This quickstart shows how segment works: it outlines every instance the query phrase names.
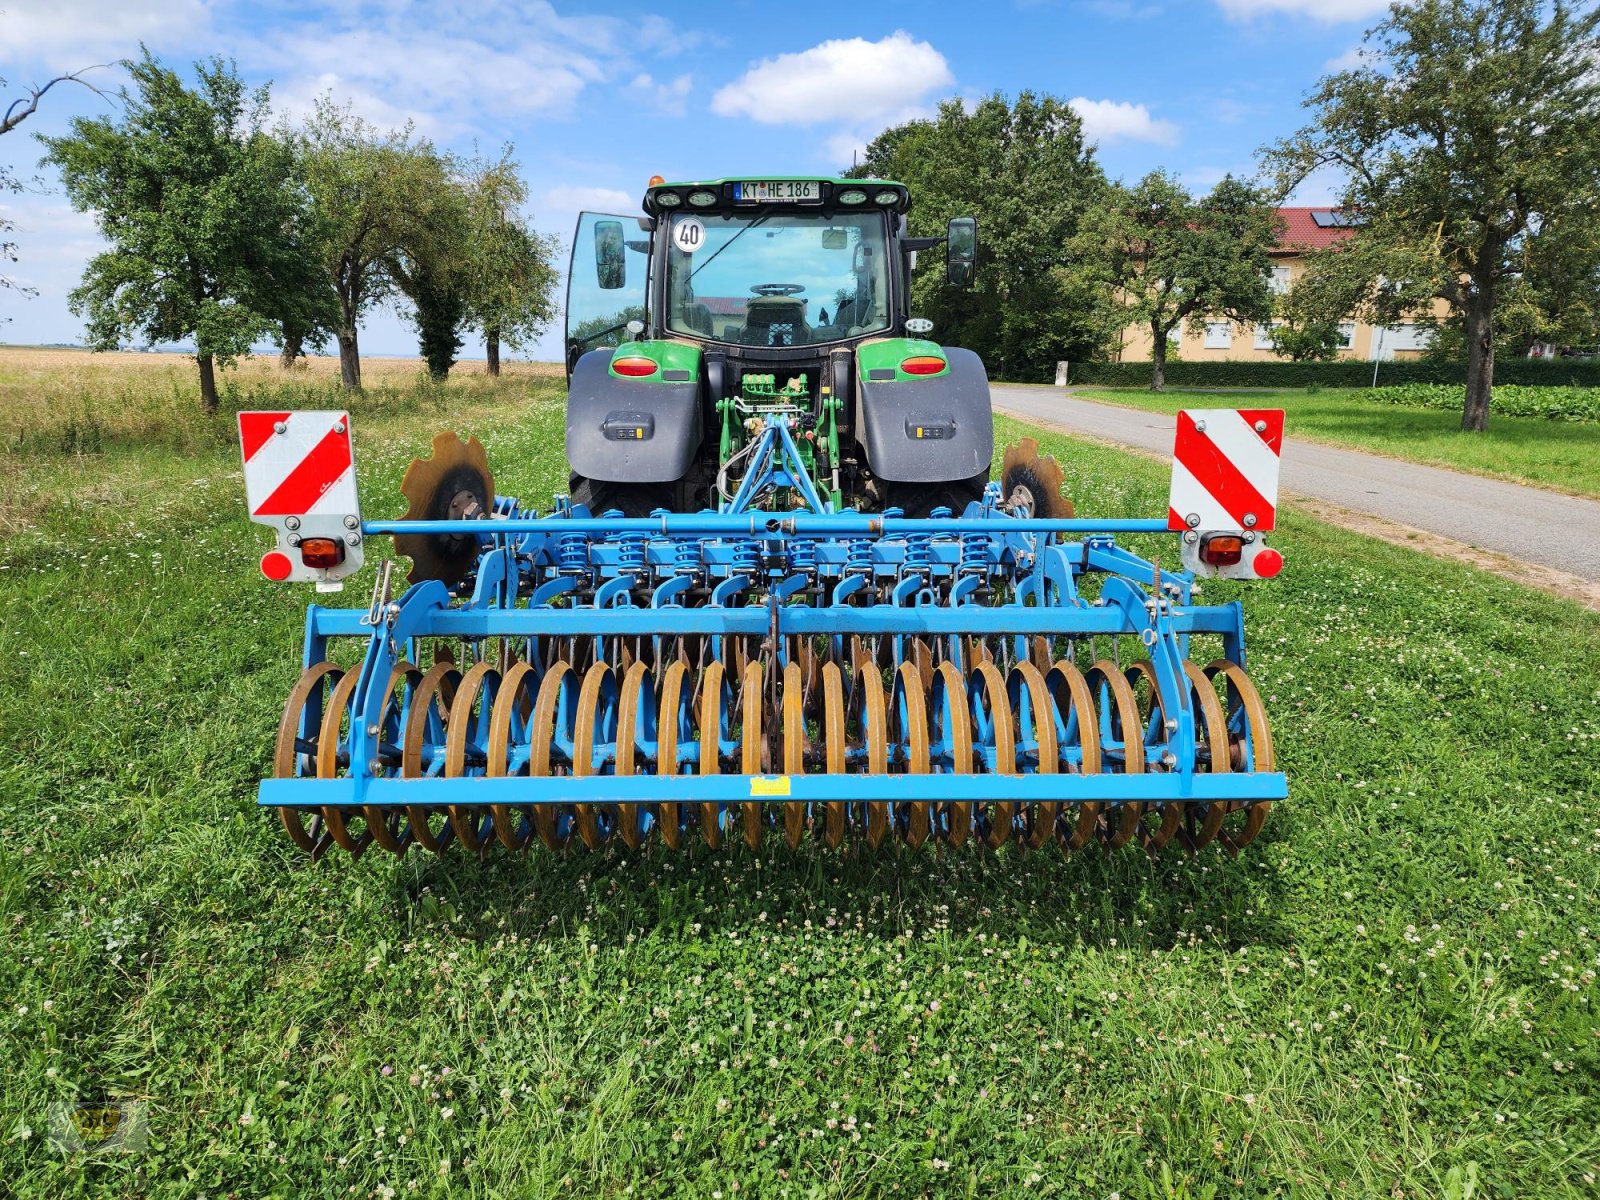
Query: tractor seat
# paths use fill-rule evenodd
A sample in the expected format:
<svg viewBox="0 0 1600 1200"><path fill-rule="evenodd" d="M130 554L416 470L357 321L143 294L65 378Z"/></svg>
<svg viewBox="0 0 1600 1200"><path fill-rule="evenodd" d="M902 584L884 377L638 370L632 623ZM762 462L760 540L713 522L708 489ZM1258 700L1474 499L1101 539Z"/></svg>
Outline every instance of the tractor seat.
<svg viewBox="0 0 1600 1200"><path fill-rule="evenodd" d="M810 329L805 320L805 302L791 296L755 297L747 303L746 321L742 339L744 344L763 346L803 345L810 341Z"/></svg>

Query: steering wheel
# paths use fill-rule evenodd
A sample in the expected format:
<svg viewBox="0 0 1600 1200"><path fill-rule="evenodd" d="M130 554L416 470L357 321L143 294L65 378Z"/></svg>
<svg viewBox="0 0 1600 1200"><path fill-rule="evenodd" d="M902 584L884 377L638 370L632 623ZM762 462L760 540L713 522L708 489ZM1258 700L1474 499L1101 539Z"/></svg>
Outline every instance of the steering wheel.
<svg viewBox="0 0 1600 1200"><path fill-rule="evenodd" d="M765 283L751 286L750 291L758 296L771 297L791 296L799 294L805 291L804 285L789 283Z"/></svg>

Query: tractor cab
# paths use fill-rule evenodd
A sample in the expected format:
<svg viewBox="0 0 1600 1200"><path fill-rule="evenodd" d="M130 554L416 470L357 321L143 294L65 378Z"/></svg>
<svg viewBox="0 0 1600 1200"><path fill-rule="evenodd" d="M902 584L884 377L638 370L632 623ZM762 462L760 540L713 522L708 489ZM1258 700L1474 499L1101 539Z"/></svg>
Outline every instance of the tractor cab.
<svg viewBox="0 0 1600 1200"><path fill-rule="evenodd" d="M567 295L566 362L569 378L568 451L575 499L629 513L726 501L736 487L742 450L765 424L780 418L794 425L815 484L834 506L883 506L898 483L925 485L909 506L963 505L981 493L993 451L987 377L976 355L925 340L932 326L910 312L910 281L918 253L945 243L949 284L970 286L976 260L976 226L970 218L951 219L946 237L908 237L909 189L893 181L801 178L725 179L671 185L657 177L644 195L642 216L581 213L572 251Z"/></svg>

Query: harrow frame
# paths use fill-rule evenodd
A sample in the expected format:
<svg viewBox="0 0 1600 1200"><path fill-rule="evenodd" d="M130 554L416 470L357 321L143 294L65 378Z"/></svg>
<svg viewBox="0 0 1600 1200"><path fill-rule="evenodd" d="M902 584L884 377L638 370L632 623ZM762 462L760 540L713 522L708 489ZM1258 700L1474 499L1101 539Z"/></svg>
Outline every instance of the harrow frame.
<svg viewBox="0 0 1600 1200"><path fill-rule="evenodd" d="M428 579L391 598L385 568L367 610L310 606L303 655L308 672L327 661L331 638L368 639L354 689L345 691L349 728L336 755L316 745L325 724L320 692L298 714L291 773L261 783L257 802L291 813L366 813L369 828L390 813L495 813L500 840L526 846L536 830L552 845L595 827L595 812L642 813L631 833L648 832L656 810L698 809L710 842L763 804L881 814L920 804L935 812L991 804L1003 815L1091 804L1113 813L1122 805L1246 808L1286 797L1287 782L1245 719L1234 767L1203 760L1197 669L1188 660L1192 635L1220 635L1224 654L1209 670L1246 666L1242 605L1194 603L1194 574L1168 570L1115 544L1116 533L1174 535L1168 520L1041 519L1007 504L995 483L964 514L924 518L830 511L808 477L786 418L769 421L730 509L629 519L592 513L561 498L548 516L529 515L511 498L498 498L486 520L362 520L360 536L467 535L478 539L478 568L459 589ZM488 639L517 645L533 681L560 665L572 680L552 703L573 706L578 674L539 649L585 638L598 665L634 648L691 638L718 663L731 639L769 650L773 691L803 645L872 640L892 639L894 662L906 662L913 642L935 647L965 681L983 646L999 645L1012 663L1028 663L1040 638L1050 647L1103 637L1114 640L1135 637L1144 649L1150 701L1137 737L1103 705L1097 747L1122 763L1086 774L1084 756L1039 724L1046 717L1027 680L1010 686L1019 709L1012 744L976 728L968 773L957 769L950 738L918 747L894 718L862 716L859 743L837 753L843 773L771 772L741 746L731 709L714 697L713 736L690 737L693 700L680 700L673 737L636 725L624 773L615 718L622 663L596 681L609 707L579 735L558 717L537 767L527 747L494 750L508 760L489 770L488 698L450 768L443 725L403 752L399 731L411 729L420 647L429 640L465 642L481 663ZM750 508L762 497L796 495L803 512ZM992 700L973 700L974 720L997 719ZM412 826L378 839L403 850L416 829ZM519 811L522 829L511 837L498 824ZM1098 576L1099 596L1089 602L1079 585ZM466 841L485 845L489 834L475 828ZM700 761L714 742L719 763ZM691 590L705 602L683 604Z"/></svg>

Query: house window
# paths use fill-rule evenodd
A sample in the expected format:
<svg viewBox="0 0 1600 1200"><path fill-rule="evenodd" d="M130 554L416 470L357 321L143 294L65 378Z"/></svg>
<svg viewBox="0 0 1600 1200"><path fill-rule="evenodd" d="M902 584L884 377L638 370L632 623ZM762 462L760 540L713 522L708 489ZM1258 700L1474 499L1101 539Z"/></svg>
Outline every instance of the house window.
<svg viewBox="0 0 1600 1200"><path fill-rule="evenodd" d="M1274 295L1286 295L1290 290L1290 268L1286 266L1278 266L1271 269L1268 282L1269 288Z"/></svg>
<svg viewBox="0 0 1600 1200"><path fill-rule="evenodd" d="M1431 330L1419 328L1416 324L1403 324L1382 330L1383 349L1390 352L1399 351L1422 351L1427 349L1431 339Z"/></svg>
<svg viewBox="0 0 1600 1200"><path fill-rule="evenodd" d="M1338 327L1339 340L1337 348L1347 350L1352 349L1356 327L1354 322L1342 322Z"/></svg>
<svg viewBox="0 0 1600 1200"><path fill-rule="evenodd" d="M1273 330L1279 327L1282 323L1278 321L1256 325L1254 335L1254 348L1258 350L1274 350Z"/></svg>
<svg viewBox="0 0 1600 1200"><path fill-rule="evenodd" d="M1231 323L1226 321L1207 322L1205 329L1204 348L1209 349L1230 349L1232 342L1232 330Z"/></svg>

